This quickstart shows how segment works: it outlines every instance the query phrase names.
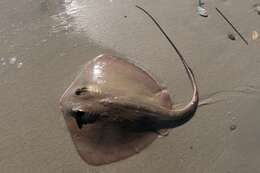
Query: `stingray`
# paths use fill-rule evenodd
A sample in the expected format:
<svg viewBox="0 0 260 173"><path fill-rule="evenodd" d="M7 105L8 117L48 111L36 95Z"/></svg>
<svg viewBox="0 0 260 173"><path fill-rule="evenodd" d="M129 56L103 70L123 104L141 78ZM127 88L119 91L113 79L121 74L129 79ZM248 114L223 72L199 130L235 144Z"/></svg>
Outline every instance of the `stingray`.
<svg viewBox="0 0 260 173"><path fill-rule="evenodd" d="M197 110L199 99L196 81L193 73L181 54L171 40L152 16L142 8L138 6L136 7L140 9L152 19L177 53L184 66L193 88L193 95L189 103L181 109L173 109L171 98L169 93L166 88L160 86L160 84L145 70L129 60L110 55L101 55L88 62L83 66L81 71L62 96L60 100L60 107L64 115L64 118L71 135L73 141L79 154L84 161L91 165L101 165L110 163L124 159L138 153L152 143L165 130L179 126L191 119Z"/></svg>

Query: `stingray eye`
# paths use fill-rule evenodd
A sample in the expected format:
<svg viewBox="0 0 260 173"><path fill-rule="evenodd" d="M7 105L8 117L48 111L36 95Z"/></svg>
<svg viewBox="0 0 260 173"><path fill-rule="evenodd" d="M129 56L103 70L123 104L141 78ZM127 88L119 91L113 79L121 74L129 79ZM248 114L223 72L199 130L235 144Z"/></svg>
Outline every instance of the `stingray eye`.
<svg viewBox="0 0 260 173"><path fill-rule="evenodd" d="M75 90L75 95L79 96L80 95L83 93L86 93L88 91L86 87L81 87L83 88L79 88Z"/></svg>

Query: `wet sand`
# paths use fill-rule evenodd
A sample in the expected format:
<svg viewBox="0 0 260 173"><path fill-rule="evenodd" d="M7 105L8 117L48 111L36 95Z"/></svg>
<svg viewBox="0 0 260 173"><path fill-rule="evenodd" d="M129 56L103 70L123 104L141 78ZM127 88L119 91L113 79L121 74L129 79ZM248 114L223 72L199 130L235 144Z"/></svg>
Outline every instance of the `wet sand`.
<svg viewBox="0 0 260 173"><path fill-rule="evenodd" d="M67 1L57 0L53 1L47 0L0 0L0 7L0 106L0 173L31 173L58 172L66 173L76 172L115 173L124 172L153 173L188 172L199 173L203 172L218 173L229 173L260 172L260 152L259 148L260 142L259 110L260 98L260 48L260 38L252 40L252 31L260 32L259 15L253 10L253 6L260 1L254 0L247 1L241 0L221 0L217 1L209 0L205 1L205 6L209 14L208 18L199 17L196 12L196 1L168 0L160 2L141 1L93 0L87 1L81 0ZM82 161L76 151L70 137L58 105L59 98L75 76L84 63L102 53L107 53L131 59L154 75L163 85L168 87L175 104L185 104L190 100L192 90L182 65L176 54L151 21L139 10L135 8L136 3L150 12L159 22L180 50L194 71L198 81L201 98L219 102L199 108L194 118L184 125L172 130L169 136L157 140L150 146L139 154L122 161L99 167L92 167ZM216 12L215 7L219 8L233 23L248 41L249 45L245 44L225 21ZM226 34L235 34L236 40L230 40Z"/></svg>

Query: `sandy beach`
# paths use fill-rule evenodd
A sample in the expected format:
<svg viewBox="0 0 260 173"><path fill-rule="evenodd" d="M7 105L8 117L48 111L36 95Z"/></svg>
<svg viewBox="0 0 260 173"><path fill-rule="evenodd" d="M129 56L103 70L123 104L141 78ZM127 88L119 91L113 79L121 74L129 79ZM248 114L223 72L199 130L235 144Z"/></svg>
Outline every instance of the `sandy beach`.
<svg viewBox="0 0 260 173"><path fill-rule="evenodd" d="M260 15L255 11L259 0L205 0L204 6L208 12L209 17L202 17L197 14L197 1L169 0L160 1L138 0L87 0L0 0L0 119L0 173L47 173L51 172L58 173L134 173L233 173L260 172L260 125L260 112L258 108L260 104L260 40L257 36L260 31ZM166 137L159 138L147 148L141 152L125 160L100 167L94 167L87 164L80 158L74 146L59 107L59 99L79 71L82 65L100 54L110 54L132 60L152 74L161 84L169 89L174 104L185 105L190 99L192 92L186 73L176 53L149 18L136 8L136 4L141 6L151 13L158 21L181 52L195 73L199 86L199 92L202 103L211 103L200 107L193 118L187 123L177 128L171 130L170 134ZM220 9L239 31L248 42L247 46L228 23L217 13L216 8ZM228 39L228 34L234 34L235 40Z"/></svg>

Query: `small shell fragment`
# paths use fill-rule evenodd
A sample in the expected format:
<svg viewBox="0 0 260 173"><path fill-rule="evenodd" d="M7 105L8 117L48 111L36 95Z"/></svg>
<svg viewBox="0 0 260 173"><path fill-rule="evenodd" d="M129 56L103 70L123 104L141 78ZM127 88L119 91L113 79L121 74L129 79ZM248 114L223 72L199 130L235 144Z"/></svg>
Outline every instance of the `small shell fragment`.
<svg viewBox="0 0 260 173"><path fill-rule="evenodd" d="M204 17L208 17L208 14L206 9L200 6L198 6L197 9L197 11L199 15Z"/></svg>
<svg viewBox="0 0 260 173"><path fill-rule="evenodd" d="M257 31L253 31L252 34L252 40L256 40L259 36L258 32Z"/></svg>

